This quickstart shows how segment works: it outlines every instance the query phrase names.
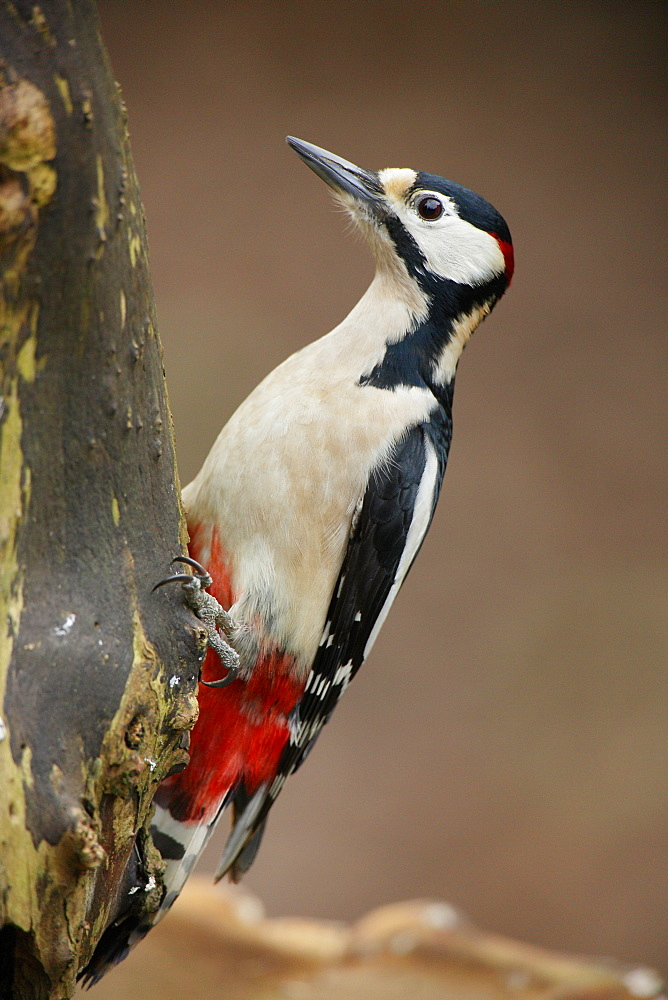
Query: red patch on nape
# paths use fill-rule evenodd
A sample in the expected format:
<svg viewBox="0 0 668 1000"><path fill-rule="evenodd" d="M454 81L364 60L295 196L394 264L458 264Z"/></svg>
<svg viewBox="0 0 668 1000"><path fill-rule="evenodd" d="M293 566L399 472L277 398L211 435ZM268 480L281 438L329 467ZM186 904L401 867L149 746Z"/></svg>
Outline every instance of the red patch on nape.
<svg viewBox="0 0 668 1000"><path fill-rule="evenodd" d="M514 272L514 249L512 243L501 239L496 233L490 234L496 239L504 258L505 266L505 270L508 286L511 284Z"/></svg>

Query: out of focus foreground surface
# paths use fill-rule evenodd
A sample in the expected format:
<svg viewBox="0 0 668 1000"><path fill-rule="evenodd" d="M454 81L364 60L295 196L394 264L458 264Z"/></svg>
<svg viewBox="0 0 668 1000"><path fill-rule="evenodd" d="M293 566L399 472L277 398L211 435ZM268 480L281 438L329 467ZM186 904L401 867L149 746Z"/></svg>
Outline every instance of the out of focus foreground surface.
<svg viewBox="0 0 668 1000"><path fill-rule="evenodd" d="M225 887L217 889L195 875L170 914L142 944L142 962L119 966L95 989L96 1000L175 1000L186 996L199 1000L354 1000L606 1000L663 999L658 975L646 967L623 967L616 963L550 952L479 931L445 903L416 901L382 907L350 926L300 918L266 919L256 897Z"/></svg>
<svg viewBox="0 0 668 1000"><path fill-rule="evenodd" d="M262 377L288 354L332 327L356 301L372 275L368 254L330 207L326 190L283 144L284 134L295 134L369 167L408 166L444 174L486 195L508 219L516 246L517 270L513 287L467 349L457 380L454 447L432 532L373 652L303 770L289 783L272 815L260 856L247 880L273 913L352 919L386 902L418 896L451 900L482 927L541 945L668 968L668 783L666 773L666 347L659 218L665 126L659 65L667 8L659 3L375 2L348 4L100 0L105 37L127 103L133 150L146 210L161 333L184 483L194 474L228 415ZM174 927L177 911L114 976L137 975L157 947L165 969L187 965L208 933L203 925L183 948ZM226 834L221 829L203 862L212 870ZM151 995L144 983L126 996Z"/></svg>

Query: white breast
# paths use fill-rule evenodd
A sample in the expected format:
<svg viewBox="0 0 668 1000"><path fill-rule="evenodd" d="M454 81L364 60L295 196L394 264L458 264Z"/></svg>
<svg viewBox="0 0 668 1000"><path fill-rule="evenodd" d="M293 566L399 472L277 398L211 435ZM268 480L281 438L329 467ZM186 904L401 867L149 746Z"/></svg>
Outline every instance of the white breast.
<svg viewBox="0 0 668 1000"><path fill-rule="evenodd" d="M407 327L415 319L399 301L380 295L374 285L339 328L287 360L266 378L234 414L221 433L197 478L182 493L191 521L216 524L223 549L228 553L233 586L238 598L232 613L239 619L253 624L259 617L276 640L297 656L306 671L319 643L332 591L344 556L353 512L364 492L371 469L382 462L407 429L428 418L437 403L429 390L404 386L392 391L357 385L359 377L382 359L388 330Z"/></svg>

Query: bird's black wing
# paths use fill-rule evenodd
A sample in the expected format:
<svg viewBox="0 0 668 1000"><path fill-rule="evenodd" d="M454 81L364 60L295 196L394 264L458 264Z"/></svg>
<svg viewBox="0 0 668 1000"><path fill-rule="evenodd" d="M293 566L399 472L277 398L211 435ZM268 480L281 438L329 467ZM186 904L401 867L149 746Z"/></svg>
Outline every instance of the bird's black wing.
<svg viewBox="0 0 668 1000"><path fill-rule="evenodd" d="M247 808L240 811L216 875L232 869L233 877L239 877L246 868L241 864L243 848L263 825L269 810L288 777L301 765L352 678L360 667L418 551L431 520L443 477L451 435L451 413L439 408L430 422L415 427L395 447L385 462L372 472L359 508L353 520L346 553L332 597L322 638L301 699L290 718L291 737L282 754L274 782L258 791Z"/></svg>

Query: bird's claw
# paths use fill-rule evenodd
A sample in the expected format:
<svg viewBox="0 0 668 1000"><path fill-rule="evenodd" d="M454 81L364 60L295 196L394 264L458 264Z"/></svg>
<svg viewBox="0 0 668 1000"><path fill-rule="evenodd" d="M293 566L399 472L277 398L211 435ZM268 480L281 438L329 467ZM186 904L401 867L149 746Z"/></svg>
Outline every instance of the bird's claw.
<svg viewBox="0 0 668 1000"><path fill-rule="evenodd" d="M153 592L165 584L178 581L194 586L194 581L197 581L200 589L205 590L213 583L212 579L209 573L200 563L188 556L176 556L171 563L180 562L189 565L195 569L195 574L183 573L174 574L160 581L152 588Z"/></svg>
<svg viewBox="0 0 668 1000"><path fill-rule="evenodd" d="M219 628L229 640L237 625L229 614L207 590L213 581L210 575L200 563L188 556L177 556L171 562L182 562L192 567L196 572L174 574L160 581L153 587L153 591L168 583L181 582L187 604L202 623L207 633L208 645L216 652L227 671L226 676L216 681L200 681L206 686L214 688L224 688L237 679L239 671L239 655L229 642L220 635Z"/></svg>

